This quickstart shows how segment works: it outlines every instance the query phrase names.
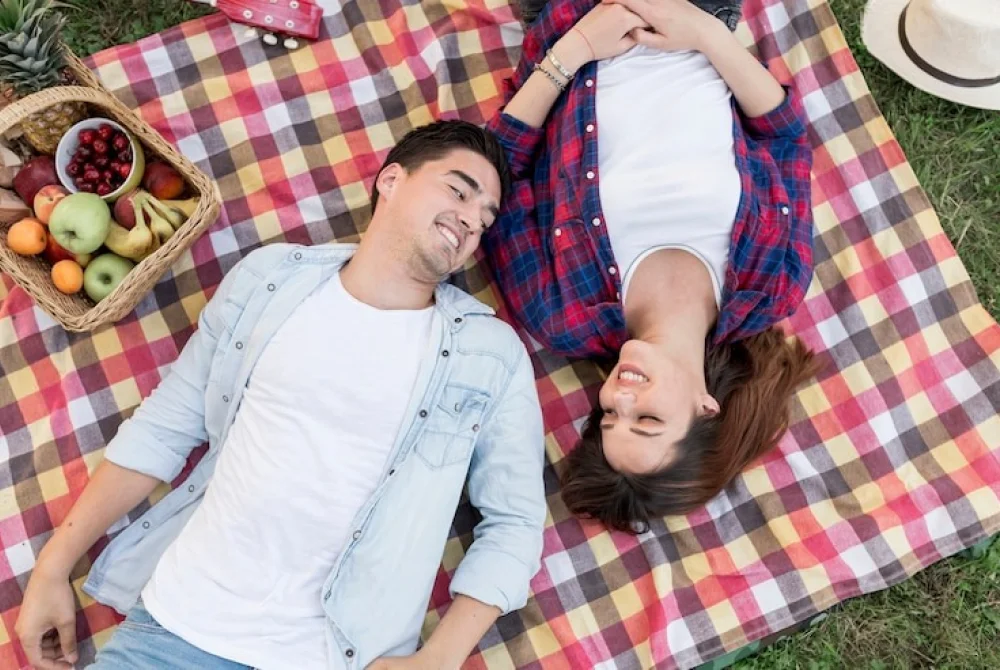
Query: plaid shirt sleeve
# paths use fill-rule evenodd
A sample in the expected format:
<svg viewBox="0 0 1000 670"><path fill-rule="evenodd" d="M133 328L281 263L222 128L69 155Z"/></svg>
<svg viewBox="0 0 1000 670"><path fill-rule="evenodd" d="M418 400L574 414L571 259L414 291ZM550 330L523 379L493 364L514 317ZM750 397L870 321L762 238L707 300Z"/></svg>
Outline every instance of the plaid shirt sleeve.
<svg viewBox="0 0 1000 670"><path fill-rule="evenodd" d="M758 117L748 117L737 107L737 114L746 140L752 175L758 220L755 230L743 232L741 240L755 249L749 254L734 254L737 259L745 258L747 262L736 268L739 282L753 307L721 315L714 339L718 342L727 339L738 340L752 336L793 313L804 299L813 274L813 223L811 197L812 148L801 99L792 87L785 87L786 98L776 109Z"/></svg>

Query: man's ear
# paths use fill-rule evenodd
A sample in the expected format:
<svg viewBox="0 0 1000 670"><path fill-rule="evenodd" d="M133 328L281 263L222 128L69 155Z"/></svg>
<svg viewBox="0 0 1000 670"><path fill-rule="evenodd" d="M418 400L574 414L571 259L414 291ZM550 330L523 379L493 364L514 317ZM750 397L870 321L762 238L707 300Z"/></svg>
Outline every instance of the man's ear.
<svg viewBox="0 0 1000 670"><path fill-rule="evenodd" d="M405 176L405 169L398 163L393 163L384 167L376 179L376 185L381 198L391 199L393 190L399 182L401 178Z"/></svg>

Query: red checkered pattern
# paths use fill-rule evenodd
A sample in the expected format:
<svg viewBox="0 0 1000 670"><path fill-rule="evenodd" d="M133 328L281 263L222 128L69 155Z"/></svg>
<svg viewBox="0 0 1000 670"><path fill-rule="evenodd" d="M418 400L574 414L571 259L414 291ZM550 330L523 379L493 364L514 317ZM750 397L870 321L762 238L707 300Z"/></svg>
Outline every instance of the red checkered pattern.
<svg viewBox="0 0 1000 670"><path fill-rule="evenodd" d="M600 525L570 518L558 497L556 470L573 445L601 381L595 365L534 352L547 428L549 516L542 565L526 608L497 622L468 663L469 668L689 668L800 621L850 596L884 588L1000 529L1000 329L978 302L970 281L867 89L825 0L746 0L740 36L759 51L780 78L794 78L812 128L816 274L802 306L786 325L820 353L825 370L796 397L790 431L777 448L695 515L666 518L638 537L607 533ZM277 240L313 243L356 240L366 224L368 188L385 153L409 129L443 115L484 123L500 103L500 85L516 62L522 31L504 0L329 2L319 41L292 52L263 45L216 15L98 54L89 61L106 85L220 183L225 213L126 319L93 334L66 334L5 277L0 291L0 668L24 668L26 660L13 632L24 588L38 551L80 493L119 424L157 384L193 330L197 315L228 269L252 248ZM447 582L469 542L475 514L464 504L458 511L426 620L429 631L447 606ZM112 632L118 617L81 594L77 630L85 663ZM456 280L486 302L498 303L499 295L476 264ZM73 573L77 588L103 541Z"/></svg>

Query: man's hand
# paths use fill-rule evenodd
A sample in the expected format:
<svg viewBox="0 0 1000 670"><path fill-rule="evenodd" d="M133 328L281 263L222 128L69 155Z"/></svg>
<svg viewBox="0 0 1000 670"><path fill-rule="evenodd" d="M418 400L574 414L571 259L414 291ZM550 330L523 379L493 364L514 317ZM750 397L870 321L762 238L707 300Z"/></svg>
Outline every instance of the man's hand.
<svg viewBox="0 0 1000 670"><path fill-rule="evenodd" d="M422 655L420 651L412 655L401 657L383 657L378 659L371 664L367 666L366 670L441 670L444 666L440 664L435 664L430 657Z"/></svg>
<svg viewBox="0 0 1000 670"><path fill-rule="evenodd" d="M696 50L704 51L706 45L721 28L728 34L728 29L719 21L687 0L604 0L601 4L624 7L647 22L653 30L636 29L632 31L631 36L637 43L664 51Z"/></svg>
<svg viewBox="0 0 1000 670"><path fill-rule="evenodd" d="M75 604L73 591L67 577L59 575L50 575L36 569L29 581L15 627L15 631L22 644L29 662L37 670L61 670L71 668L77 659L75 623Z"/></svg>

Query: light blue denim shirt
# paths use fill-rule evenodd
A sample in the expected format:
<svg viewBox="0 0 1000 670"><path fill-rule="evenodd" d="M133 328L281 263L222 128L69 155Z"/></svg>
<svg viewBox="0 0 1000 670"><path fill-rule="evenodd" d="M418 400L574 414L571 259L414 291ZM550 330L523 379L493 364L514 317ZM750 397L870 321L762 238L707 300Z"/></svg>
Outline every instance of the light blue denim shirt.
<svg viewBox="0 0 1000 670"><path fill-rule="evenodd" d="M520 339L489 307L453 286L442 284L435 292L440 341L436 353L422 364L411 402L377 488L353 520L351 539L331 569L320 595L329 623L327 636L331 668L363 668L381 655L402 655L414 652L444 546L467 476L469 498L482 514L471 546L451 581L452 594L463 594L510 612L526 604L529 580L539 568L546 508L542 477L544 455L542 419L530 360ZM208 441L209 450L187 479L114 538L95 563L83 590L123 614L134 605L166 547L175 539L202 499L255 364L270 339L303 299L340 269L354 253L355 245L301 246L275 243L252 252L229 272L199 318L199 326L162 382L123 424L105 451L107 460L168 482L178 476L192 450Z"/></svg>

